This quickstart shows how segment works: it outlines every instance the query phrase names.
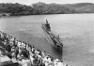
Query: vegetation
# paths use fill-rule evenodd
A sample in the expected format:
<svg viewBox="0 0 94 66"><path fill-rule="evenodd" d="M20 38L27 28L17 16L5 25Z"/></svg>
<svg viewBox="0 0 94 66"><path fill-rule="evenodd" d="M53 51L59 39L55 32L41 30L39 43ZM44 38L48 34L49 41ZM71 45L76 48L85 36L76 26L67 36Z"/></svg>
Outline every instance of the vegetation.
<svg viewBox="0 0 94 66"><path fill-rule="evenodd" d="M39 3L32 4L32 6L29 6L16 3L15 4L9 3L1 3L0 6L0 15L3 14L3 15L7 15L8 13L9 17L11 14L11 16L26 15L34 15L49 14L65 14L80 13L94 13L94 4L90 3L85 3L71 4L62 5L53 3L51 4L47 4L39 2Z"/></svg>
<svg viewBox="0 0 94 66"><path fill-rule="evenodd" d="M36 10L38 10L40 14L63 14L76 13L76 11L75 10L71 8L71 9L66 7L66 6L61 5L53 3L51 4L47 4L39 2L40 3L33 4L32 7Z"/></svg>
<svg viewBox="0 0 94 66"><path fill-rule="evenodd" d="M33 14L34 9L30 6L23 5L16 3L15 4L9 3L5 4L3 3L1 4L0 5L0 12L3 13L10 13L12 15L26 15Z"/></svg>
<svg viewBox="0 0 94 66"><path fill-rule="evenodd" d="M31 15L44 14L60 14L71 13L76 12L74 10L61 6L60 6L56 4L48 4L50 5L43 3L38 3L31 5L33 6L28 6L16 3L15 4L9 3L1 3L0 6L0 13L7 13L14 16L14 15L18 16L16 15Z"/></svg>
<svg viewBox="0 0 94 66"><path fill-rule="evenodd" d="M63 6L65 6L71 9L71 8L76 10L77 12L82 13L94 13L94 4L92 3L78 3L74 4L67 4Z"/></svg>

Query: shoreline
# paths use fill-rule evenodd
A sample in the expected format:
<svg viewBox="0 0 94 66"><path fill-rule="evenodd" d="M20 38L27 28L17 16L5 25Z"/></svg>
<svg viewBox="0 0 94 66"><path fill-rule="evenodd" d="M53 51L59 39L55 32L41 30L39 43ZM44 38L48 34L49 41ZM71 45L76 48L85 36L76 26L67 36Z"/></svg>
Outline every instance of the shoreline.
<svg viewBox="0 0 94 66"><path fill-rule="evenodd" d="M66 15L75 14L73 15L78 14L94 14L94 13L67 13L65 14L33 14L32 16L36 16L47 15ZM0 16L0 18L5 17L15 17L26 16L30 16L32 15L11 15L7 16Z"/></svg>

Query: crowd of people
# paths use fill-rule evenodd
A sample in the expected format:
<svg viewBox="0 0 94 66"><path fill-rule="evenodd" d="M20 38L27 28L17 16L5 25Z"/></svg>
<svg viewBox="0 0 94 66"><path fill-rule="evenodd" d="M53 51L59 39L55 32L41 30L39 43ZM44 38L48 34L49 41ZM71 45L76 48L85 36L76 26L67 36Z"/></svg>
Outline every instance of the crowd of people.
<svg viewBox="0 0 94 66"><path fill-rule="evenodd" d="M23 41L23 42L19 40L12 36L8 35L7 34L0 31L0 56L3 55L4 55L8 56L11 60L11 61L15 63L16 62L22 65L23 66L67 66L63 64L63 61L61 61L58 59L54 59L53 57L46 53L46 51L40 51L39 49L35 49L34 46Z"/></svg>

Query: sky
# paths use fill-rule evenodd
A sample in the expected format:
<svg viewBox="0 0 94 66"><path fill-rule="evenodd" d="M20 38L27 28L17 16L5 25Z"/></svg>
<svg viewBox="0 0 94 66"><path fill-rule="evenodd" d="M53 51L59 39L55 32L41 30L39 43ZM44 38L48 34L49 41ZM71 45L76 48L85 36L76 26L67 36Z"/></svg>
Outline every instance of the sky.
<svg viewBox="0 0 94 66"><path fill-rule="evenodd" d="M47 4L52 3L63 4L67 4L72 3L70 4L74 3L78 3L85 2L94 3L94 0L0 0L0 3L19 3L21 4L32 5L30 4L40 2L49 3Z"/></svg>

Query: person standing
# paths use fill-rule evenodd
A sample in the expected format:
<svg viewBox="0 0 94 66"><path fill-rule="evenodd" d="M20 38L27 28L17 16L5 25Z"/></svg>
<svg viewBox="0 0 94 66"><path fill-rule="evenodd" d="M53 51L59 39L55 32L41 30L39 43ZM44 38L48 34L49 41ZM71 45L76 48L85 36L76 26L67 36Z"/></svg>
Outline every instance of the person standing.
<svg viewBox="0 0 94 66"><path fill-rule="evenodd" d="M46 18L46 26L48 31L51 31L51 28L49 23L48 22Z"/></svg>

